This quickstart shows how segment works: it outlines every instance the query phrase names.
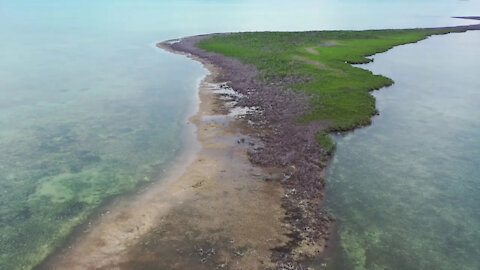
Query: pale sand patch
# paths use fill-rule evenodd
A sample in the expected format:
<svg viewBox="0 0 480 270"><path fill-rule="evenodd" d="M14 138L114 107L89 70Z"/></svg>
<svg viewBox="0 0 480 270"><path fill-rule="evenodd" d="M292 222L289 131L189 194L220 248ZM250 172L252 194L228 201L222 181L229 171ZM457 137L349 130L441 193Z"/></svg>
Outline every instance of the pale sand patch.
<svg viewBox="0 0 480 270"><path fill-rule="evenodd" d="M330 40L318 44L317 46L323 47L340 46L341 44L334 40ZM318 51L314 48L316 47L306 47L308 48L304 48L310 53L313 54L318 55Z"/></svg>
<svg viewBox="0 0 480 270"><path fill-rule="evenodd" d="M310 53L317 55L318 53L318 51L311 47L307 47L306 50Z"/></svg>
<svg viewBox="0 0 480 270"><path fill-rule="evenodd" d="M294 59L300 61L310 64L311 64L315 66L320 69L326 69L326 66L322 63L318 61L306 58L299 56L294 56Z"/></svg>
<svg viewBox="0 0 480 270"><path fill-rule="evenodd" d="M328 47L333 46L338 46L342 45L337 41L333 40L328 40L330 41L321 42L323 43L318 44L318 46Z"/></svg>
<svg viewBox="0 0 480 270"><path fill-rule="evenodd" d="M88 230L71 245L51 258L39 269L211 269L216 267L228 269L263 269L271 265L270 259L271 249L285 244L289 240L285 235L288 230L283 224L284 211L281 206L282 188L278 182L262 180L268 173L263 169L250 165L246 152L252 139L241 133L246 130L239 121L227 115L222 106L225 102L212 92L211 83L219 70L204 62L211 74L202 81L199 93L201 102L198 113L190 119L197 127L197 137L201 144L201 148L195 155L191 155L188 167L180 164L163 180L137 195L117 200L106 208L110 210L97 219ZM217 121L206 120L208 115L217 115Z"/></svg>

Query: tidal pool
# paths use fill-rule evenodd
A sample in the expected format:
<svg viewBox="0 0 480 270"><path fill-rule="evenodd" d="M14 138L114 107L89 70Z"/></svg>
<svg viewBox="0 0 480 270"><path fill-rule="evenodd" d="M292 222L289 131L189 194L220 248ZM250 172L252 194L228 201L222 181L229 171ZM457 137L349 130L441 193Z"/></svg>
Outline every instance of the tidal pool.
<svg viewBox="0 0 480 270"><path fill-rule="evenodd" d="M359 66L394 79L395 84L374 93L380 115L375 117L372 125L344 135L335 136L337 149L328 173L327 203L338 220L338 242L331 251L332 257L328 263L331 269L393 269L397 270L408 269L480 269L480 169L480 79L479 75L480 65L480 32L466 33L432 37L419 43L397 47L386 53L375 55L373 64Z"/></svg>

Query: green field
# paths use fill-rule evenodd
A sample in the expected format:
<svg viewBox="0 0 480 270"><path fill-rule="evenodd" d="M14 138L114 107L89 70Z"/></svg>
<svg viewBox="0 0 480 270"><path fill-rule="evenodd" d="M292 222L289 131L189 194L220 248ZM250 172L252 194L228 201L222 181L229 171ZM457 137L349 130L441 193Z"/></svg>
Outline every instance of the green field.
<svg viewBox="0 0 480 270"><path fill-rule="evenodd" d="M282 82L282 78L296 78L294 83L284 83L283 86L298 91L304 91L309 94L313 110L302 117L302 121L326 120L330 122L326 132L351 130L356 127L369 124L372 116L376 114L375 99L368 92L393 84L391 79L351 65L352 64L368 63L373 60L365 57L389 50L394 46L421 41L431 35L443 34L465 31L457 28L439 28L437 29L379 30L357 31L323 31L301 32L262 32L223 34L215 35L198 43L198 47L208 51L216 52L226 56L233 57L258 68L260 77L268 81ZM319 135L321 144L328 148L332 147L323 135Z"/></svg>

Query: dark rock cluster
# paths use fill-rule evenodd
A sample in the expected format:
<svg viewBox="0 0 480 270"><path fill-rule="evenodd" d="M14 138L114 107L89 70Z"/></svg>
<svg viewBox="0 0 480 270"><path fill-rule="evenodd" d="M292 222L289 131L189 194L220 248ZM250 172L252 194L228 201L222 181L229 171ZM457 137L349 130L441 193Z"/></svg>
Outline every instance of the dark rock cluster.
<svg viewBox="0 0 480 270"><path fill-rule="evenodd" d="M195 44L209 35L184 38L175 43L167 44L173 50L193 55L209 62L220 68L221 72L217 78L218 82L227 82L228 86L241 94L237 104L239 106L259 108L255 112L246 117L250 125L257 131L252 136L258 137L262 143L250 149L249 154L251 162L260 166L282 168L283 174L280 180L285 190L282 205L286 211L285 221L291 230L289 243L285 246L276 248L272 254L272 260L277 263L279 269L301 269L298 261L313 254L300 254L295 250L301 245L312 245L316 243L326 243L333 219L324 211L320 210L319 205L322 199L322 190L325 183L321 176L321 172L325 167L329 157L328 153L319 146L315 138L315 134L326 127L327 122L317 122L301 123L298 119L310 109L307 95L284 87L291 78L284 80L280 78L273 84L266 81L258 75L258 71L254 66L245 64L236 59L197 48Z"/></svg>

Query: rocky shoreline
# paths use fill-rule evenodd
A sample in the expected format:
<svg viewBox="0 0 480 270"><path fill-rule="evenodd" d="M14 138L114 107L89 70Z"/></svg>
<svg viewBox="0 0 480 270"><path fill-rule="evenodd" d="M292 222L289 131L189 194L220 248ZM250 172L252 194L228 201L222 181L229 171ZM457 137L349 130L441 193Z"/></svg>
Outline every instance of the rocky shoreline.
<svg viewBox="0 0 480 270"><path fill-rule="evenodd" d="M162 269L307 269L304 261L326 252L329 241L335 222L321 207L325 182L321 173L330 159L331 151L320 148L315 136L318 131L325 130L331 123L324 121L304 123L297 120L311 109L307 95L291 90L286 85L299 80L293 76L264 81L254 66L244 64L238 60L198 49L195 44L211 35L204 35L163 42L157 46L175 53L183 54L203 64L211 73L199 84L200 110L189 120L196 128L196 136L201 145L199 152L191 156L192 162L185 162L167 178L126 200L121 198L106 206L104 214L77 239L47 260L39 269ZM451 27L458 30L480 29L480 25Z"/></svg>
<svg viewBox="0 0 480 270"><path fill-rule="evenodd" d="M302 269L302 261L323 252L328 245L334 221L333 217L320 208L323 197L322 193L325 183L321 173L325 169L332 153L318 146L316 139L316 133L326 129L329 123L325 121L302 123L298 121L301 116L307 114L311 109L306 94L287 88L288 83L296 82L299 78L289 77L279 78L275 81L266 81L259 76L258 71L254 66L243 63L236 59L200 49L195 45L200 41L213 35L200 35L159 43L159 46L177 53L186 54L202 62L211 64L220 70L217 78L218 82L228 82L222 87L234 89L239 95L236 105L253 109L246 117L247 124L255 131L249 135L260 141L260 145L253 145L248 150L249 159L252 164L264 167L273 167L282 171L281 175L268 180L280 182L284 190L282 201L282 206L286 214L283 221L288 229L289 242L272 250L271 260L277 265L277 269ZM479 24L447 27L453 31L465 31L480 28ZM463 19L480 19L477 17L459 17ZM441 27L428 29L445 29Z"/></svg>
<svg viewBox="0 0 480 270"><path fill-rule="evenodd" d="M282 207L287 211L283 222L289 230L289 243L273 248L271 259L276 265L278 269L300 269L302 260L310 258L322 252L328 245L333 219L328 213L320 208L320 204L323 198L322 193L325 182L320 172L327 166L330 154L319 147L314 135L326 126L327 122L298 123L298 118L309 110L307 95L287 89L283 85L296 78L285 78L272 84L260 79L256 68L245 64L235 59L202 50L196 47L196 43L210 36L204 35L163 42L159 46L175 52L192 55L215 66L220 71L216 79L220 82L227 82L223 87L232 89L240 94L237 98L237 106L251 108L251 113L247 114L245 120L255 133L250 135L261 142L251 146L248 151L249 159L253 164L268 168L274 167L281 171L264 180L280 182L284 189L282 200Z"/></svg>

